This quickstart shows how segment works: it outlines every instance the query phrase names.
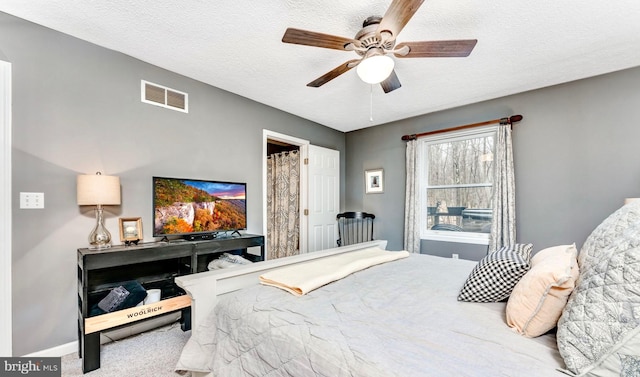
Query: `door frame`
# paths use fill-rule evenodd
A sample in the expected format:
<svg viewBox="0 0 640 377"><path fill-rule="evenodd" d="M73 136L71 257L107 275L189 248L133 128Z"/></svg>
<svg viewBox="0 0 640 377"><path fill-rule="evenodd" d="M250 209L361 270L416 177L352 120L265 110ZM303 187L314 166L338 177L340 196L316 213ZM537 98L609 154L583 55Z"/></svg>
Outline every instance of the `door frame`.
<svg viewBox="0 0 640 377"><path fill-rule="evenodd" d="M262 195L263 203L263 234L265 238L265 261L268 257L267 222L267 149L268 140L278 141L297 146L300 148L300 195L299 214L300 234L299 238L300 254L307 253L308 245L308 227L304 212L308 207L308 173L307 166L304 162L308 157L309 141L299 138L269 130L263 128L263 163L262 161L263 171L262 177L263 185Z"/></svg>
<svg viewBox="0 0 640 377"><path fill-rule="evenodd" d="M2 221L0 227L0 356L12 356L12 263L11 188L11 178L12 174L11 161L12 146L11 111L11 63L0 60L0 144L2 148L0 155L0 177L3 184L0 184L0 217Z"/></svg>

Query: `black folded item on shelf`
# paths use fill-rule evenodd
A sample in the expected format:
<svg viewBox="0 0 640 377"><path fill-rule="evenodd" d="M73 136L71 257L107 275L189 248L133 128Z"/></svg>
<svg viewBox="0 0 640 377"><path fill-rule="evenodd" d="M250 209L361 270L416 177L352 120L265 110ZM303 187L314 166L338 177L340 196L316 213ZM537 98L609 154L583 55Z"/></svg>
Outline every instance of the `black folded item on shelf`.
<svg viewBox="0 0 640 377"><path fill-rule="evenodd" d="M121 285L112 289L109 294L91 308L91 315L98 315L119 310L135 307L139 303L143 301L147 294L146 290L141 284L136 281L128 281L121 283Z"/></svg>
<svg viewBox="0 0 640 377"><path fill-rule="evenodd" d="M112 289L108 295L98 303L98 307L106 312L111 312L115 310L122 303L123 303L126 297L131 293L122 286L119 286Z"/></svg>

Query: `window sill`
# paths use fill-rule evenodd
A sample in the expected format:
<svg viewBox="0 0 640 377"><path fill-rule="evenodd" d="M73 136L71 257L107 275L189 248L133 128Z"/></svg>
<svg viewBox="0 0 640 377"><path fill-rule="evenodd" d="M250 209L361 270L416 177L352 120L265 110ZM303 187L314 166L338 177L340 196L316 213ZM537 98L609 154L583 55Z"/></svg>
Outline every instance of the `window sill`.
<svg viewBox="0 0 640 377"><path fill-rule="evenodd" d="M485 233L456 232L446 231L430 231L427 233L421 235L421 239L425 240L438 241L461 243L475 244L482 245L489 245L489 234Z"/></svg>

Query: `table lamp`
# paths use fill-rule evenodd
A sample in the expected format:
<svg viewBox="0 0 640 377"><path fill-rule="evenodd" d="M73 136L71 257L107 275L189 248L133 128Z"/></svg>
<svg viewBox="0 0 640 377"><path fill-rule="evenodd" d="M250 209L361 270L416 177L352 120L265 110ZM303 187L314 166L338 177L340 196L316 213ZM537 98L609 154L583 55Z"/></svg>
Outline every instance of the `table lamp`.
<svg viewBox="0 0 640 377"><path fill-rule="evenodd" d="M103 209L103 205L121 205L120 184L119 177L103 175L99 172L94 175L79 175L77 178L77 201L78 205L95 205L96 221L96 225L89 237L89 249L94 250L105 249L111 247L111 235L104 225Z"/></svg>

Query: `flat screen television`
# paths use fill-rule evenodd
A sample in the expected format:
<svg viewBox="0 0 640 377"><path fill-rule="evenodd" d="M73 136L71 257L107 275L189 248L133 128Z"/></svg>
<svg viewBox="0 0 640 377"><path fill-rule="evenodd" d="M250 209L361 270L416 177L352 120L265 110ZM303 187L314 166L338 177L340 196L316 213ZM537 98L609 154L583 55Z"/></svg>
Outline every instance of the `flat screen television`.
<svg viewBox="0 0 640 377"><path fill-rule="evenodd" d="M185 179L160 177L153 177L154 237L181 236L186 239L215 238L219 232L235 232L246 229L247 225L246 214L246 183L217 181L213 180Z"/></svg>

